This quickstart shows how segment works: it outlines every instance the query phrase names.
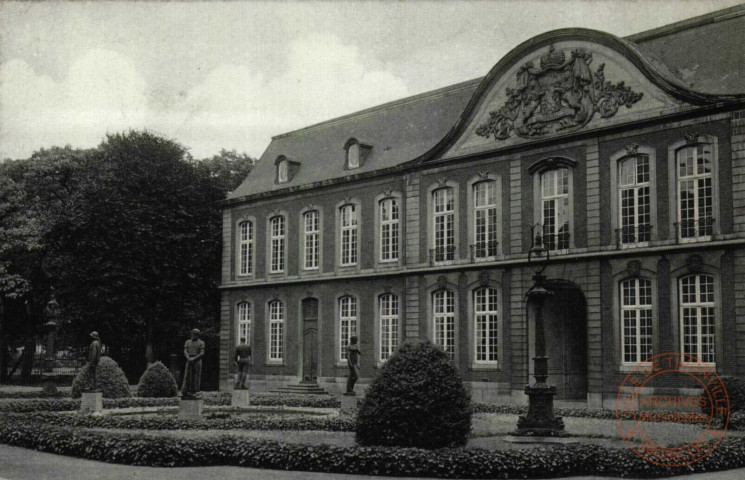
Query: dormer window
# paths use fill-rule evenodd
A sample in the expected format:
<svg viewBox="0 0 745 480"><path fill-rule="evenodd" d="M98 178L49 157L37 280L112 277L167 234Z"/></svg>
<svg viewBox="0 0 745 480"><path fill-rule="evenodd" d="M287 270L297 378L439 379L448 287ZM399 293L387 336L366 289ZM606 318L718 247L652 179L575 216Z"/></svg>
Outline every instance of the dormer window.
<svg viewBox="0 0 745 480"><path fill-rule="evenodd" d="M346 152L346 156L345 169L357 169L363 165L371 150L372 146L363 143L354 138L351 138L345 143L344 148Z"/></svg>
<svg viewBox="0 0 745 480"><path fill-rule="evenodd" d="M281 154L275 161L276 171L275 182L279 184L290 182L300 167L300 163L292 160Z"/></svg>
<svg viewBox="0 0 745 480"><path fill-rule="evenodd" d="M278 181L279 183L283 183L288 181L288 162L286 159L281 161L280 162L278 166Z"/></svg>

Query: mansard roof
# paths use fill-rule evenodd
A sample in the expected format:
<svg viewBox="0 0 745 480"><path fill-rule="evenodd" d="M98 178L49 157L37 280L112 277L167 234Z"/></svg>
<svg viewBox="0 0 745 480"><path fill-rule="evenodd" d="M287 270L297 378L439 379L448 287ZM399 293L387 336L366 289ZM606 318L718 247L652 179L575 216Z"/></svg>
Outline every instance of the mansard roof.
<svg viewBox="0 0 745 480"><path fill-rule="evenodd" d="M536 54L537 47L553 49L553 42L593 42L618 52L629 60L647 78L657 91L666 93L674 101L698 106L745 100L745 57L741 50L745 37L745 6L737 6L621 39L610 34L584 29L564 29L539 35L515 48L494 66L487 76L385 104L274 137L249 176L237 189L229 194L227 202L232 203L257 194L301 189L395 167L439 155L455 143L459 136L474 132L477 114L483 116L489 90L509 71L514 78L517 64L528 53ZM344 150L346 142L352 137L365 140L372 148L364 164L353 171L345 171ZM274 160L281 154L300 163L292 182L275 184ZM464 152L474 152L473 148L466 145Z"/></svg>

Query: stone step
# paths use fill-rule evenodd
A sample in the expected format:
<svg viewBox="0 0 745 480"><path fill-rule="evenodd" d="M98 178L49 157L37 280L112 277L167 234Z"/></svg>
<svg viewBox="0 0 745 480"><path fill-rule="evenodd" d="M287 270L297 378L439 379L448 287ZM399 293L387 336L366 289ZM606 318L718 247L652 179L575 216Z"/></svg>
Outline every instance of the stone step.
<svg viewBox="0 0 745 480"><path fill-rule="evenodd" d="M298 384L288 385L271 391L274 393L281 393L304 394L328 394L327 392L315 383L302 383Z"/></svg>

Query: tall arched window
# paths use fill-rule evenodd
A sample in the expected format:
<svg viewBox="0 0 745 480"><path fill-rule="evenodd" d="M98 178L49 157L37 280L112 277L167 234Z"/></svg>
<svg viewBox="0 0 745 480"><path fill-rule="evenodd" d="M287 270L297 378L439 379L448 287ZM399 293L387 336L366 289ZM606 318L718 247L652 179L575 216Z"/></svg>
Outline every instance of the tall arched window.
<svg viewBox="0 0 745 480"><path fill-rule="evenodd" d="M653 355L653 307L652 284L650 280L638 278L625 280L620 283L621 295L621 320L623 351L623 363L635 364L646 360Z"/></svg>
<svg viewBox="0 0 745 480"><path fill-rule="evenodd" d="M239 257L238 261L239 269L239 275L249 275L252 273L253 255L253 224L249 221L244 221L239 224Z"/></svg>
<svg viewBox="0 0 745 480"><path fill-rule="evenodd" d="M618 187L620 238L622 244L629 244L649 242L651 237L651 230L652 226L651 219L650 161L648 155L638 154L623 159L619 162Z"/></svg>
<svg viewBox="0 0 745 480"><path fill-rule="evenodd" d="M435 262L450 261L454 260L455 256L455 230L454 226L455 204L454 190L450 187L447 187L438 189L433 192L433 212L434 236L433 241L434 245L433 258Z"/></svg>
<svg viewBox="0 0 745 480"><path fill-rule="evenodd" d="M279 300L274 300L269 303L269 360L276 361L283 361L283 343L285 314L283 302Z"/></svg>
<svg viewBox="0 0 745 480"><path fill-rule="evenodd" d="M350 341L351 337L357 335L357 303L356 298L350 296L346 296L339 299L339 317L340 351L339 359L346 360L347 356L346 348Z"/></svg>
<svg viewBox="0 0 745 480"><path fill-rule="evenodd" d="M391 294L384 294L379 297L379 312L380 352L379 357L380 361L385 361L394 353L398 346L399 318L399 299L397 295Z"/></svg>
<svg viewBox="0 0 745 480"><path fill-rule="evenodd" d="M498 292L495 288L485 287L474 291L474 315L475 363L494 363L498 362L498 329L499 325L498 308Z"/></svg>
<svg viewBox="0 0 745 480"><path fill-rule="evenodd" d="M480 259L496 256L498 244L497 231L498 214L497 201L497 185L495 181L483 181L474 185L473 189L474 207L474 237L475 243L473 247L473 254L475 258Z"/></svg>
<svg viewBox="0 0 745 480"><path fill-rule="evenodd" d="M681 342L683 353L695 357L700 363L715 363L715 330L716 310L713 275L696 274L683 277L679 279L679 297ZM690 362L694 359L683 357L684 362Z"/></svg>
<svg viewBox="0 0 745 480"><path fill-rule="evenodd" d="M349 204L341 207L341 266L348 266L355 265L357 261L358 233L358 226L357 207L353 204Z"/></svg>
<svg viewBox="0 0 745 480"><path fill-rule="evenodd" d="M714 150L712 144L706 143L700 143L679 149L676 153L678 231L681 239L693 239L712 236L713 232L714 214Z"/></svg>
<svg viewBox="0 0 745 480"><path fill-rule="evenodd" d="M433 329L434 343L443 348L446 353L452 358L454 358L455 352L455 302L453 290L438 290L432 294L433 310Z"/></svg>
<svg viewBox="0 0 745 480"><path fill-rule="evenodd" d="M238 329L237 336L237 340L244 339L249 346L251 342L251 304L248 302L240 302L237 307L237 323Z"/></svg>
<svg viewBox="0 0 745 480"><path fill-rule="evenodd" d="M304 268L309 270L319 268L320 220L319 210L312 210L304 213L303 217L304 233Z"/></svg>
<svg viewBox="0 0 745 480"><path fill-rule="evenodd" d="M282 216L276 216L271 218L270 223L271 236L270 273L279 273L284 271L285 265L285 218Z"/></svg>
<svg viewBox="0 0 745 480"><path fill-rule="evenodd" d="M570 208L570 197L569 170L564 167L543 172L540 177L541 199L541 222L543 226L544 244L549 250L563 250L569 248Z"/></svg>
<svg viewBox="0 0 745 480"><path fill-rule="evenodd" d="M396 199L392 198L382 200L379 204L380 212L380 260L384 262L398 260L399 252L399 207Z"/></svg>

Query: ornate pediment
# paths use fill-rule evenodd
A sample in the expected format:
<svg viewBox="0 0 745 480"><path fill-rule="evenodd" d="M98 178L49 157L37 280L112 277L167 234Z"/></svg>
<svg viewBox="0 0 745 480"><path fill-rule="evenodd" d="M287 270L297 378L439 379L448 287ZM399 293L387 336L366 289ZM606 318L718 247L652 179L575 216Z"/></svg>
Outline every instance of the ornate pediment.
<svg viewBox="0 0 745 480"><path fill-rule="evenodd" d="M593 54L582 47L570 51L556 50L552 44L540 58L538 67L530 60L517 70L512 87L505 87L506 101L496 110L490 111L488 120L477 127L475 134L498 141L505 140L513 136L531 139L559 133L570 132L580 129L589 123L595 115L605 118L613 117L621 107L630 108L642 98L643 93L636 92L623 81L606 80L604 62L593 69Z"/></svg>

